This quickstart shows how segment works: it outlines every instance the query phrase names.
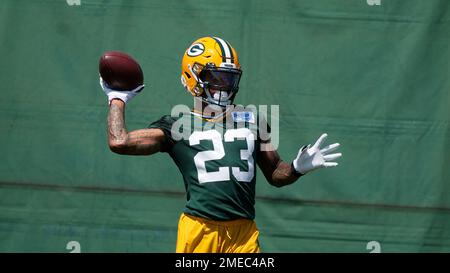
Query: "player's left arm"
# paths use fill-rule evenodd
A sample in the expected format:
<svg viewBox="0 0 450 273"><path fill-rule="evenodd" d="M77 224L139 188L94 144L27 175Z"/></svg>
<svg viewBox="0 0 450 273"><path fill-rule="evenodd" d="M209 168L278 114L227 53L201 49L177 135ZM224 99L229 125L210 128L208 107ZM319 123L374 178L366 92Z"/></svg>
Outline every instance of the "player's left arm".
<svg viewBox="0 0 450 273"><path fill-rule="evenodd" d="M337 166L338 162L330 162L342 156L342 153L329 153L337 149L341 145L339 143L335 143L322 148L321 147L327 137L327 134L322 134L313 146L309 145L305 146L300 149L296 158L291 162L293 163L283 161L276 150L270 148L270 143L265 143L266 147L265 151L259 151L257 163L269 183L274 186L279 187L285 186L294 183L298 178L307 173L320 168Z"/></svg>
<svg viewBox="0 0 450 273"><path fill-rule="evenodd" d="M268 182L272 185L276 187L280 187L288 185L294 183L301 175L296 174L291 164L282 160L276 150L270 150L268 151L260 151L258 156L257 163Z"/></svg>

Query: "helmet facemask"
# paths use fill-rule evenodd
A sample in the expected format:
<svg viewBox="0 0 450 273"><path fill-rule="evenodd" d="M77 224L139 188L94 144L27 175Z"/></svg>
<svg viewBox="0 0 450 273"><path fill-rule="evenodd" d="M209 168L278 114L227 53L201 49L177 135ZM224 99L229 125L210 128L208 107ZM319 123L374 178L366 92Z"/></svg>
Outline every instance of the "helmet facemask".
<svg viewBox="0 0 450 273"><path fill-rule="evenodd" d="M233 101L239 88L239 83L242 72L240 69L220 67L216 67L212 65L206 65L201 71L198 77L199 79L199 85L203 90L202 97L203 101L209 104L213 104L218 105L222 107L232 104Z"/></svg>

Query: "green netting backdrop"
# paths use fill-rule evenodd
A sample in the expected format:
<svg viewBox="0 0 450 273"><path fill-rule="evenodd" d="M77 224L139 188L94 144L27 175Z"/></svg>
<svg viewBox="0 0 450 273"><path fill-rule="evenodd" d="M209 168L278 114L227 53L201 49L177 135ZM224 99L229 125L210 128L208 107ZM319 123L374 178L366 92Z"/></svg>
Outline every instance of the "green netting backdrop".
<svg viewBox="0 0 450 273"><path fill-rule="evenodd" d="M264 252L368 252L367 243L374 240L380 243L382 252L450 252L450 0L274 0L220 1L70 0L0 0L0 87L0 252L70 252L65 247L70 240L80 242L82 252L175 252L177 222L185 201L184 188L180 173L166 153L147 157L120 156L109 151L106 140L107 102L98 84L98 58L105 50L121 50L129 53L139 60L144 70L146 87L142 94L128 104L126 115L128 129L142 128L171 110L175 104L191 105L192 101L179 82L181 56L192 41L202 36L215 35L228 40L238 51L244 73L236 103L280 106L280 154L286 160L292 160L300 146L312 142L323 132L329 133L329 142L340 142L343 155L338 168L321 170L303 177L298 183L279 189L270 186L259 171L257 180L256 221L261 233L260 242Z"/></svg>

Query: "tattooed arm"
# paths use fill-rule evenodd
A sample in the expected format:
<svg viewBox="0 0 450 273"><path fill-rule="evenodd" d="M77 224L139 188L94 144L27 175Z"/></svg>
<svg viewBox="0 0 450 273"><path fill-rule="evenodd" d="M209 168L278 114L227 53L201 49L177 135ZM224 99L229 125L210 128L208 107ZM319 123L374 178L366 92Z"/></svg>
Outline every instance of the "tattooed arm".
<svg viewBox="0 0 450 273"><path fill-rule="evenodd" d="M294 183L300 176L295 171L291 163L286 162L281 160L280 156L276 150L269 151L260 151L258 157L257 163L267 180L270 184L276 187L282 187Z"/></svg>
<svg viewBox="0 0 450 273"><path fill-rule="evenodd" d="M165 141L165 137L163 131L159 129L142 129L128 132L125 126L124 109L125 111L125 103L118 99L112 99L108 116L108 136L109 146L112 151L119 154L132 155L149 155L161 151Z"/></svg>

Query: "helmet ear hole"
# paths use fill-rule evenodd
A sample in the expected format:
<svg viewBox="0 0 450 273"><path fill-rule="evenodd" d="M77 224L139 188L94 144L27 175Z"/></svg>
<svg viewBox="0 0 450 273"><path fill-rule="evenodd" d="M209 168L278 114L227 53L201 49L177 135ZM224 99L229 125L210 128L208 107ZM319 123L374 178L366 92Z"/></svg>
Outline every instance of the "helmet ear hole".
<svg viewBox="0 0 450 273"><path fill-rule="evenodd" d="M185 72L184 73L189 80L191 77L189 74L190 73Z"/></svg>
<svg viewBox="0 0 450 273"><path fill-rule="evenodd" d="M201 71L203 69L203 65L197 64L199 63L194 63L193 67L192 68L193 72L197 74L198 75Z"/></svg>

